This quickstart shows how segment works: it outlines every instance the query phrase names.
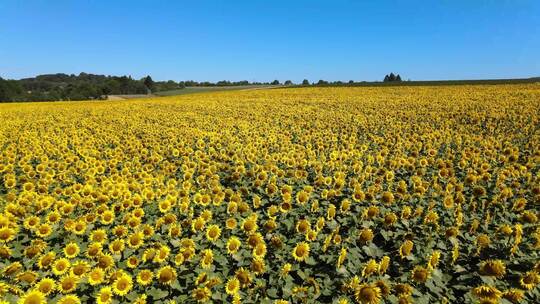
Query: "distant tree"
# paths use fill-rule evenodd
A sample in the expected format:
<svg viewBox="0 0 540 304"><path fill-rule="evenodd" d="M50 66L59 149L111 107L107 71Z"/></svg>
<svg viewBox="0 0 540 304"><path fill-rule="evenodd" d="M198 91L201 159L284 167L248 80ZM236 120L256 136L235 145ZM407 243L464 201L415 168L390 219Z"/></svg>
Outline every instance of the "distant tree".
<svg viewBox="0 0 540 304"><path fill-rule="evenodd" d="M280 84L279 80L273 80L275 81L271 82L271 85L279 85Z"/></svg>
<svg viewBox="0 0 540 304"><path fill-rule="evenodd" d="M389 81L391 82L396 80L396 78L395 74L391 73L390 73L389 77Z"/></svg>
<svg viewBox="0 0 540 304"><path fill-rule="evenodd" d="M328 82L324 80L322 80L322 79L318 81L317 84L318 85L324 85L328 84Z"/></svg>
<svg viewBox="0 0 540 304"><path fill-rule="evenodd" d="M385 74L384 81L385 82L391 81L389 79L389 75L387 74L386 76Z"/></svg>
<svg viewBox="0 0 540 304"><path fill-rule="evenodd" d="M396 77L395 81L399 82L403 81L402 80L399 74L396 76Z"/></svg>
<svg viewBox="0 0 540 304"><path fill-rule="evenodd" d="M348 84L349 83L350 84L354 84L354 80L349 80Z"/></svg>
<svg viewBox="0 0 540 304"><path fill-rule="evenodd" d="M284 85L292 85L293 84L291 80L286 80L284 83Z"/></svg>
<svg viewBox="0 0 540 304"><path fill-rule="evenodd" d="M310 83L308 79L304 79L302 82L302 85L310 85Z"/></svg>
<svg viewBox="0 0 540 304"><path fill-rule="evenodd" d="M150 76L148 74L144 80L144 82L143 82L146 87L150 92L154 92L155 90L155 86L154 82Z"/></svg>

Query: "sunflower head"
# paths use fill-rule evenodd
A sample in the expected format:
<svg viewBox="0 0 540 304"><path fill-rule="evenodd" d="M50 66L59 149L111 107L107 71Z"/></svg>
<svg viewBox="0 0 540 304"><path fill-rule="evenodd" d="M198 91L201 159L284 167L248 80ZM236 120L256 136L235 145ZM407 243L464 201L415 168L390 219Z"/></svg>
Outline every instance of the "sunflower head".
<svg viewBox="0 0 540 304"><path fill-rule="evenodd" d="M310 248L309 244L305 242L299 242L295 247L292 252L292 254L295 260L300 261L305 261L308 256L309 256Z"/></svg>
<svg viewBox="0 0 540 304"><path fill-rule="evenodd" d="M411 277L413 281L420 283L425 283L429 275L429 270L421 266L417 266L413 269Z"/></svg>
<svg viewBox="0 0 540 304"><path fill-rule="evenodd" d="M488 260L481 263L479 273L485 276L491 276L499 278L501 278L505 275L506 271L506 267L503 261L499 260Z"/></svg>
<svg viewBox="0 0 540 304"><path fill-rule="evenodd" d="M355 297L358 302L364 304L376 304L380 302L381 296L381 292L380 288L375 285L363 284L362 284L356 289L355 293Z"/></svg>

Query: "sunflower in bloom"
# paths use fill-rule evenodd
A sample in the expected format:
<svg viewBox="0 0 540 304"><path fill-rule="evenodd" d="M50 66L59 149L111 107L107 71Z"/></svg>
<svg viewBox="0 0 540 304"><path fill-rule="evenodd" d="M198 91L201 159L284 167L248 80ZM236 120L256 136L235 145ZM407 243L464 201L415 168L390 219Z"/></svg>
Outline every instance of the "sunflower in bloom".
<svg viewBox="0 0 540 304"><path fill-rule="evenodd" d="M205 249L202 253L202 255L200 263L202 268L205 269L209 269L212 264L214 259L214 255L212 250L210 249Z"/></svg>
<svg viewBox="0 0 540 304"><path fill-rule="evenodd" d="M415 266L412 272L411 276L412 280L418 283L425 283L429 276L429 270L421 266Z"/></svg>
<svg viewBox="0 0 540 304"><path fill-rule="evenodd" d="M230 254L235 254L239 249L241 245L241 242L237 237L233 236L227 241L226 248L227 246L227 252Z"/></svg>
<svg viewBox="0 0 540 304"><path fill-rule="evenodd" d="M233 277L228 280L225 287L225 290L227 294L232 295L236 294L239 290L240 286L240 284L239 280L235 277Z"/></svg>
<svg viewBox="0 0 540 304"><path fill-rule="evenodd" d="M145 270L141 270L137 275L136 279L137 283L143 286L146 286L151 284L154 276L153 272L147 269L143 269Z"/></svg>
<svg viewBox="0 0 540 304"><path fill-rule="evenodd" d="M20 304L43 304L47 303L47 300L45 294L38 290L30 290L21 297L17 303Z"/></svg>
<svg viewBox="0 0 540 304"><path fill-rule="evenodd" d="M499 260L489 260L481 263L479 273L485 276L492 276L497 278L501 278L505 275L506 271L506 267L503 261Z"/></svg>
<svg viewBox="0 0 540 304"><path fill-rule="evenodd" d="M212 294L210 290L206 287L200 287L195 289L194 289L191 294L192 296L197 302L202 303L206 303L210 298Z"/></svg>
<svg viewBox="0 0 540 304"><path fill-rule="evenodd" d="M45 295L47 296L48 295L56 289L56 285L55 280L54 280L50 278L42 278L37 284L36 289L41 292Z"/></svg>
<svg viewBox="0 0 540 304"><path fill-rule="evenodd" d="M67 258L72 259L76 257L79 254L80 250L79 246L75 243L73 242L69 242L64 248L64 253Z"/></svg>
<svg viewBox="0 0 540 304"><path fill-rule="evenodd" d="M175 280L177 275L175 269L170 266L166 266L158 270L156 277L160 284L166 284L170 285Z"/></svg>
<svg viewBox="0 0 540 304"><path fill-rule="evenodd" d="M71 265L71 264L68 259L64 258L63 258L56 260L53 265L52 268L53 273L58 276L65 274L69 269Z"/></svg>
<svg viewBox="0 0 540 304"><path fill-rule="evenodd" d="M477 287L472 290L473 295L474 295L478 298L482 299L495 300L499 300L502 294L500 290L495 287L487 285L483 285Z"/></svg>
<svg viewBox="0 0 540 304"><path fill-rule="evenodd" d="M412 241L408 240L405 240L399 249L400 256L403 258L410 255L412 251L414 245Z"/></svg>
<svg viewBox="0 0 540 304"><path fill-rule="evenodd" d="M123 273L113 282L112 286L113 292L117 295L121 296L125 296L132 289L133 285L132 278L128 275L124 273Z"/></svg>
<svg viewBox="0 0 540 304"><path fill-rule="evenodd" d="M78 296L74 295L66 295L59 299L57 303L60 304L81 304L81 301Z"/></svg>
<svg viewBox="0 0 540 304"><path fill-rule="evenodd" d="M533 289L534 287L540 283L540 275L538 272L534 271L529 271L521 276L519 281L521 286L526 289L529 290Z"/></svg>
<svg viewBox="0 0 540 304"><path fill-rule="evenodd" d="M297 244L293 250L292 253L293 256L296 261L304 261L308 258L310 250L310 247L308 243L304 242L301 242Z"/></svg>
<svg viewBox="0 0 540 304"><path fill-rule="evenodd" d="M221 234L221 230L218 225L209 225L206 231L206 237L209 241L214 242L219 239L219 238Z"/></svg>
<svg viewBox="0 0 540 304"><path fill-rule="evenodd" d="M112 303L113 297L113 292L111 287L102 287L96 295L95 300L96 298L96 303L101 304L107 304Z"/></svg>
<svg viewBox="0 0 540 304"><path fill-rule="evenodd" d="M70 274L61 278L58 284L58 289L63 293L70 293L74 291L77 287L79 280L76 276Z"/></svg>
<svg viewBox="0 0 540 304"><path fill-rule="evenodd" d="M379 288L374 285L366 284L360 284L355 291L355 297L357 301L358 302L364 304L376 304L380 302L381 298L381 292Z"/></svg>
<svg viewBox="0 0 540 304"><path fill-rule="evenodd" d="M103 269L98 267L96 267L89 272L88 277L88 283L93 286L99 285L100 284L104 281L105 277L105 273Z"/></svg>

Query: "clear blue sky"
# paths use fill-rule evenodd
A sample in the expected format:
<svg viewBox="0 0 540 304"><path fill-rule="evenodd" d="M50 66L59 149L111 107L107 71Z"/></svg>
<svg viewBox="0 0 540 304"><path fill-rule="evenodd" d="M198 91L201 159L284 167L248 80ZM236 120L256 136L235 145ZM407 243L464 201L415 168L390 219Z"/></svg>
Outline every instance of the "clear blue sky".
<svg viewBox="0 0 540 304"><path fill-rule="evenodd" d="M113 75L131 75L136 79L148 74L159 80L235 80L268 81L274 79L300 81L305 78L316 80L379 80L387 73L393 71L413 80L504 78L540 76L540 0L529 0L347 1L343 0L279 1L185 1L41 0L0 0L0 77L13 79L54 72L74 73L85 72Z"/></svg>

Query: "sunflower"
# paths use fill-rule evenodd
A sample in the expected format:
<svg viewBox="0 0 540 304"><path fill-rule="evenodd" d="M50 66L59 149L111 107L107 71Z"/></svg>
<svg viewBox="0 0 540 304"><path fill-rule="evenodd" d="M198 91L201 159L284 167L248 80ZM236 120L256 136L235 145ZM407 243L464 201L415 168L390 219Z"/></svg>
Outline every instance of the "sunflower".
<svg viewBox="0 0 540 304"><path fill-rule="evenodd" d="M43 223L37 228L35 232L39 237L44 238L48 237L52 232L52 227L51 225L47 223Z"/></svg>
<svg viewBox="0 0 540 304"><path fill-rule="evenodd" d="M428 267L429 269L433 269L436 268L439 263L440 259L441 253L439 250L435 250L431 255L428 262Z"/></svg>
<svg viewBox="0 0 540 304"><path fill-rule="evenodd" d="M70 259L72 259L76 257L79 254L80 250L79 245L73 242L70 242L65 246L63 251L66 257Z"/></svg>
<svg viewBox="0 0 540 304"><path fill-rule="evenodd" d="M107 210L101 214L101 223L104 225L109 225L114 221L115 217L115 216L114 212L110 210Z"/></svg>
<svg viewBox="0 0 540 304"><path fill-rule="evenodd" d="M64 258L62 258L55 261L52 268L53 273L58 276L65 274L69 269L71 265L68 259Z"/></svg>
<svg viewBox="0 0 540 304"><path fill-rule="evenodd" d="M412 287L408 284L399 283L394 286L394 291L397 296L404 297L402 296L407 297L413 293L413 287Z"/></svg>
<svg viewBox="0 0 540 304"><path fill-rule="evenodd" d="M120 296L124 296L132 289L133 285L132 278L128 275L124 273L123 273L113 282L112 286L113 290L114 293Z"/></svg>
<svg viewBox="0 0 540 304"><path fill-rule="evenodd" d="M95 242L90 244L89 244L86 252L86 256L90 258L93 258L99 256L101 253L102 255L102 244L100 243Z"/></svg>
<svg viewBox="0 0 540 304"><path fill-rule="evenodd" d="M413 242L409 240L405 240L399 249L400 256L403 258L410 255L413 249L414 244L413 243Z"/></svg>
<svg viewBox="0 0 540 304"><path fill-rule="evenodd" d="M305 219L302 219L298 221L296 225L296 231L301 234L304 234L311 230L311 226L309 221Z"/></svg>
<svg viewBox="0 0 540 304"><path fill-rule="evenodd" d="M99 267L103 269L108 269L114 265L114 261L113 257L109 254L100 254L97 260L97 267Z"/></svg>
<svg viewBox="0 0 540 304"><path fill-rule="evenodd" d="M41 256L38 260L38 265L39 269L43 269L47 268L51 265L52 265L56 256L56 253L52 251Z"/></svg>
<svg viewBox="0 0 540 304"><path fill-rule="evenodd" d="M390 265L390 258L387 256L383 256L383 259L382 257L380 263L379 261L378 270L379 274L382 275L386 272Z"/></svg>
<svg viewBox="0 0 540 304"><path fill-rule="evenodd" d="M102 229L97 229L93 231L92 231L90 235L90 240L93 242L101 243L105 241L107 238L107 234L106 230Z"/></svg>
<svg viewBox="0 0 540 304"><path fill-rule="evenodd" d="M204 269L209 269L213 262L214 256L212 249L205 249L202 253L202 257L200 262L201 266Z"/></svg>
<svg viewBox="0 0 540 304"><path fill-rule="evenodd" d="M108 304L112 303L113 297L113 293L111 287L104 287L100 289L96 296L96 303L99 304Z"/></svg>
<svg viewBox="0 0 540 304"><path fill-rule="evenodd" d="M394 195L390 192L388 191L384 191L381 197L381 201L386 204L392 204L394 201Z"/></svg>
<svg viewBox="0 0 540 304"><path fill-rule="evenodd" d="M495 287L487 285L483 285L477 287L472 290L473 295L481 299L485 299L496 300L500 299L502 292Z"/></svg>
<svg viewBox="0 0 540 304"><path fill-rule="evenodd" d="M30 290L21 297L17 303L20 304L43 304L47 303L47 300L45 294L38 290Z"/></svg>
<svg viewBox="0 0 540 304"><path fill-rule="evenodd" d="M379 288L383 297L387 297L390 293L390 287L386 282L382 280L379 280L375 282L374 285Z"/></svg>
<svg viewBox="0 0 540 304"><path fill-rule="evenodd" d="M370 259L366 264L362 271L362 277L368 277L370 276L378 270L378 266L377 262L373 259Z"/></svg>
<svg viewBox="0 0 540 304"><path fill-rule="evenodd" d="M298 192L296 196L296 202L301 205L302 205L306 204L309 200L309 195L306 191L302 190Z"/></svg>
<svg viewBox="0 0 540 304"><path fill-rule="evenodd" d="M251 264L251 268L254 273L259 275L264 273L266 269L265 270L266 266L265 263L263 259L253 258Z"/></svg>
<svg viewBox="0 0 540 304"><path fill-rule="evenodd" d="M105 273L103 269L98 267L94 268L93 268L88 275L88 283L93 286L101 284L104 280L105 276Z"/></svg>
<svg viewBox="0 0 540 304"><path fill-rule="evenodd" d="M425 283L429 275L429 270L421 266L415 266L412 272L412 273L411 277L413 281L420 283Z"/></svg>
<svg viewBox="0 0 540 304"><path fill-rule="evenodd" d="M116 254L121 254L122 252L125 248L125 244L124 240L120 239L116 239L110 243L109 246L109 250L113 255Z"/></svg>
<svg viewBox="0 0 540 304"><path fill-rule="evenodd" d="M143 245L144 241L144 233L141 231L133 233L129 236L127 242L129 247L133 249L137 249Z"/></svg>
<svg viewBox="0 0 540 304"><path fill-rule="evenodd" d="M237 222L235 218L228 218L225 223L227 229L232 230L237 227Z"/></svg>
<svg viewBox="0 0 540 304"><path fill-rule="evenodd" d="M81 304L81 302L80 298L76 295L66 295L59 299L57 303L60 304Z"/></svg>
<svg viewBox="0 0 540 304"><path fill-rule="evenodd" d="M264 258L264 255L265 257L267 251L266 244L264 243L258 243L253 249L252 253L255 258Z"/></svg>
<svg viewBox="0 0 540 304"><path fill-rule="evenodd" d="M73 265L70 272L79 278L82 278L88 271L90 267L86 261L78 261L73 264Z"/></svg>
<svg viewBox="0 0 540 304"><path fill-rule="evenodd" d="M53 279L49 278L42 278L37 284L36 289L41 292L45 295L48 295L55 290L56 286L55 282Z"/></svg>
<svg viewBox="0 0 540 304"><path fill-rule="evenodd" d="M288 263L285 263L281 269L280 274L281 277L283 277L287 276L289 272L290 272L292 268L292 264Z"/></svg>
<svg viewBox="0 0 540 304"><path fill-rule="evenodd" d="M134 269L135 268L139 265L139 261L137 257L135 256L130 256L127 260L126 264L128 268Z"/></svg>
<svg viewBox="0 0 540 304"><path fill-rule="evenodd" d="M293 250L292 253L293 256L296 261L305 261L308 256L309 256L310 248L309 244L305 242L301 242L297 244Z"/></svg>
<svg viewBox="0 0 540 304"><path fill-rule="evenodd" d="M146 286L152 283L153 276L154 276L153 272L147 269L144 269L139 272L136 278L138 284L143 285L141 286Z"/></svg>
<svg viewBox="0 0 540 304"><path fill-rule="evenodd" d="M487 276L491 276L499 278L505 277L504 276L506 272L506 267L503 261L499 260L489 260L482 262L480 265L479 273L482 275Z"/></svg>
<svg viewBox="0 0 540 304"><path fill-rule="evenodd" d="M252 278L250 272L246 269L243 267L242 267L237 270L236 269L235 275L236 277L239 281L242 287L247 287L252 282Z"/></svg>
<svg viewBox="0 0 540 304"><path fill-rule="evenodd" d="M338 268L339 269L343 264L347 256L347 248L343 247L340 251L340 255L338 257L336 268Z"/></svg>
<svg viewBox="0 0 540 304"><path fill-rule="evenodd" d="M239 290L240 286L240 284L239 280L235 277L233 277L228 280L225 287L225 290L227 294L232 295L236 294Z"/></svg>
<svg viewBox="0 0 540 304"><path fill-rule="evenodd" d="M170 285L175 280L177 275L175 269L170 266L166 266L158 270L157 275L158 276L156 276L160 284L166 284Z"/></svg>
<svg viewBox="0 0 540 304"><path fill-rule="evenodd" d="M379 288L374 285L365 284L361 284L355 291L355 297L358 302L364 304L376 304L380 302L381 298L381 293L380 288Z"/></svg>
<svg viewBox="0 0 540 304"><path fill-rule="evenodd" d="M0 227L0 241L3 242L9 242L15 238L16 230L12 228L5 226L7 227Z"/></svg>
<svg viewBox="0 0 540 304"><path fill-rule="evenodd" d="M502 295L503 298L513 303L518 303L522 301L524 297L524 293L523 291L519 289L511 288L511 289L504 291Z"/></svg>
<svg viewBox="0 0 540 304"><path fill-rule="evenodd" d="M519 281L521 286L526 289L529 290L533 289L536 285L540 283L540 275L535 271L530 271L521 276Z"/></svg>
<svg viewBox="0 0 540 304"><path fill-rule="evenodd" d="M60 291L65 294L73 292L77 287L78 282L79 280L75 275L69 274L69 275L62 277L59 282L58 287L59 291Z"/></svg>
<svg viewBox="0 0 540 304"><path fill-rule="evenodd" d="M218 225L214 225L216 224L209 226L206 231L206 237L209 241L214 242L219 238L221 234L221 230Z"/></svg>
<svg viewBox="0 0 540 304"><path fill-rule="evenodd" d="M208 302L211 296L212 295L210 290L206 287L201 287L194 289L192 292L192 297L198 302L204 303Z"/></svg>
<svg viewBox="0 0 540 304"><path fill-rule="evenodd" d="M358 240L363 244L370 242L373 238L374 236L373 231L369 228L365 228L361 230L359 234Z"/></svg>
<svg viewBox="0 0 540 304"><path fill-rule="evenodd" d="M249 217L248 219L244 220L244 222L242 224L242 229L248 234L250 234L254 232L258 229L257 220L257 218L255 217Z"/></svg>
<svg viewBox="0 0 540 304"><path fill-rule="evenodd" d="M237 237L233 236L227 241L227 253L231 254L235 254L240 248L241 243L239 239Z"/></svg>

